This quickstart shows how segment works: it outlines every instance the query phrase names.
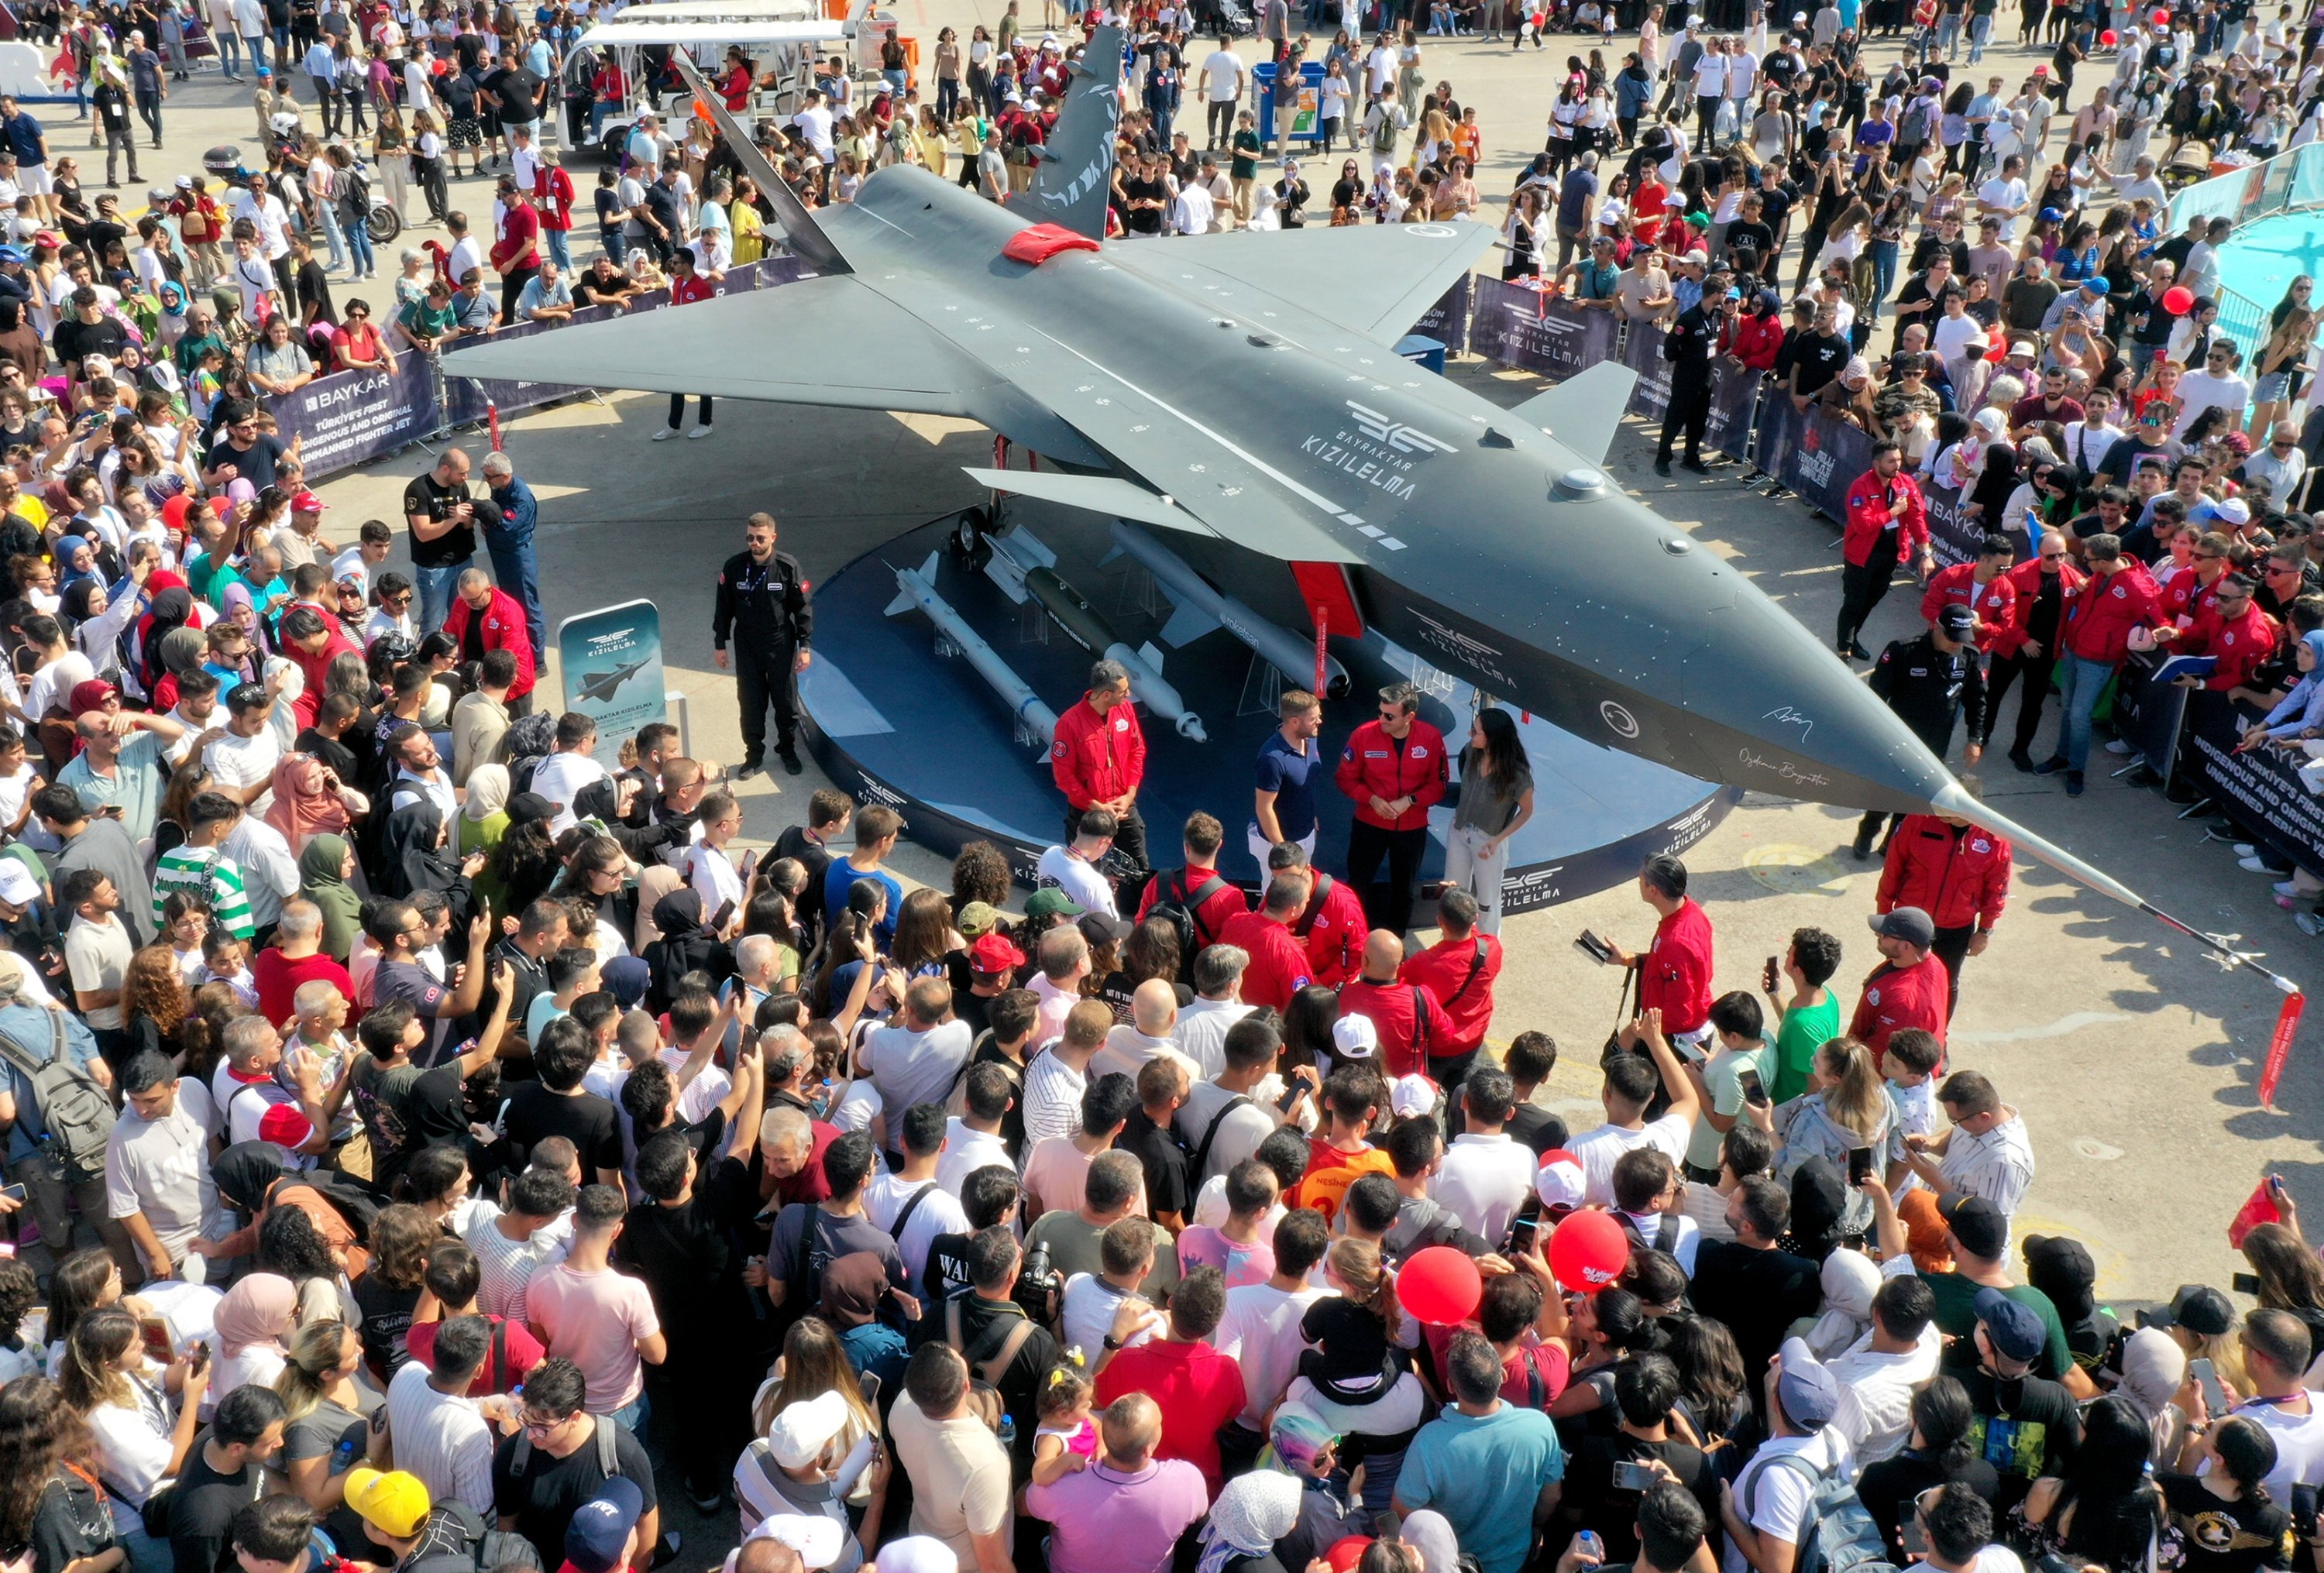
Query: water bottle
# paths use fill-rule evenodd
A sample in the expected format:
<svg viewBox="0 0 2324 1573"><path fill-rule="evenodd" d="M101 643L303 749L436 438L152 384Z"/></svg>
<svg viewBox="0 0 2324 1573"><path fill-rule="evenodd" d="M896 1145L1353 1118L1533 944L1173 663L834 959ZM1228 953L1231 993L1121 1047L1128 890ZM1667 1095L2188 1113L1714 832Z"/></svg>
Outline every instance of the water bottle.
<svg viewBox="0 0 2324 1573"><path fill-rule="evenodd" d="M353 1466L357 1456L359 1446L359 1438L350 1436L342 1438L335 1451L329 1473L334 1476L344 1473Z"/></svg>
<svg viewBox="0 0 2324 1573"><path fill-rule="evenodd" d="M1017 1430L1013 1417L1003 1413L998 1431L998 1440L1004 1449L1012 1449L1016 1439Z"/></svg>

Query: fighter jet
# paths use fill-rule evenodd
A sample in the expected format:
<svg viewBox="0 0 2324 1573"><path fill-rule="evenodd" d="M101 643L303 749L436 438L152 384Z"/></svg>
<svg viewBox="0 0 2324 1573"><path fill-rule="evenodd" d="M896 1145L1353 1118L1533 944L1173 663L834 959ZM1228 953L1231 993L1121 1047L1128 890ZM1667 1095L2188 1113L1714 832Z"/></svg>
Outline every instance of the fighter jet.
<svg viewBox="0 0 2324 1573"><path fill-rule="evenodd" d="M1728 563L1626 494L1599 470L1626 405L1634 373L1606 363L1508 409L1398 356L1391 346L1498 239L1495 229L1468 221L1234 233L1126 242L1102 241L1120 104L1123 32L1108 25L1093 33L1029 189L1000 207L922 169L895 164L868 177L852 203L808 212L681 55L676 61L776 212L785 244L816 276L676 309L455 350L444 363L451 373L973 419L1043 459L1039 472L970 470L982 483L1189 538L1214 538L1290 565L1336 565L1373 626L1431 663L1580 736L1715 782L1849 808L1959 813L2121 900L2153 910L2123 886L1976 801L1845 664Z"/></svg>
<svg viewBox="0 0 2324 1573"><path fill-rule="evenodd" d="M648 664L643 659L606 671L582 675L578 693L582 698L598 701L610 700L618 688L641 670Z"/></svg>

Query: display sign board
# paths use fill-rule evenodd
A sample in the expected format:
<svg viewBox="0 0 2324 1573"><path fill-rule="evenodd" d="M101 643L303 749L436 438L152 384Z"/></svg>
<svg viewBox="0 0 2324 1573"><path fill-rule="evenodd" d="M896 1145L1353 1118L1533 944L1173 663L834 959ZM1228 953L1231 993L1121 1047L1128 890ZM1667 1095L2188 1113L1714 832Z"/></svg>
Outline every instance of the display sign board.
<svg viewBox="0 0 2324 1573"><path fill-rule="evenodd" d="M594 757L610 770L618 768L621 746L646 723L664 720L667 709L662 649L657 608L652 601L641 599L568 617L559 623L557 633L564 709L590 716L598 725Z"/></svg>

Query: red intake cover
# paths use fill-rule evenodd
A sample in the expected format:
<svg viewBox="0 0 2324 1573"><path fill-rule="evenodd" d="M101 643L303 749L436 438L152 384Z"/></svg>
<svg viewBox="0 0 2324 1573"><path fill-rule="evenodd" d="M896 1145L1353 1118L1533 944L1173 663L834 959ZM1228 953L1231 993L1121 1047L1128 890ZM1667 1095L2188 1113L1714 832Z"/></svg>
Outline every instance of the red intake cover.
<svg viewBox="0 0 2324 1573"><path fill-rule="evenodd" d="M1041 222L1019 231L1004 245L1002 254L1010 259L1031 265L1038 265L1064 252L1077 250L1097 251L1099 246L1096 241L1056 224Z"/></svg>

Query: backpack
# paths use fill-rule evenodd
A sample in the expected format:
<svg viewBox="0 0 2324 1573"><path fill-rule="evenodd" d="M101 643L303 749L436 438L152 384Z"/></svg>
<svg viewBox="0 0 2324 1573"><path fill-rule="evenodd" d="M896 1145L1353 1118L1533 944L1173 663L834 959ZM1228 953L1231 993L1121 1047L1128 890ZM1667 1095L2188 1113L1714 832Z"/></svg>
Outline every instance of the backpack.
<svg viewBox="0 0 2324 1573"><path fill-rule="evenodd" d="M1200 917L1201 909L1211 897L1226 888L1226 882L1213 871L1203 884L1190 891L1185 888L1189 870L1182 868L1158 883L1157 899L1147 914L1148 920L1158 918L1171 924L1179 941L1181 974L1190 971L1196 954L1217 937L1204 932Z"/></svg>
<svg viewBox="0 0 2324 1573"><path fill-rule="evenodd" d="M618 1446L613 1425L609 1417L600 1416L593 1438L595 1458L603 1478L610 1479L619 1472ZM528 1433L520 1430L509 1466L512 1479L522 1480L528 1472L534 1450Z"/></svg>
<svg viewBox="0 0 2324 1573"><path fill-rule="evenodd" d="M495 1573L501 1569L538 1568L541 1558L528 1540L518 1534L486 1527L472 1509L456 1500L438 1504L435 1513L450 1514L462 1533L462 1546L423 1555L406 1564L401 1573ZM520 1478L530 1461L530 1447L520 1432L515 1469ZM603 1464L609 1449L602 1442L598 1453ZM610 1423L600 1418L599 1433L610 1430Z"/></svg>
<svg viewBox="0 0 2324 1573"><path fill-rule="evenodd" d="M1748 1521L1755 1510L1751 1501L1768 1467L1786 1467L1807 1479L1811 1496L1797 1544L1796 1573L1896 1573L1887 1557L1881 1532L1850 1482L1818 1467L1795 1453L1768 1455L1760 1472L1750 1478L1740 1492L1743 1517Z"/></svg>
<svg viewBox="0 0 2324 1573"><path fill-rule="evenodd" d="M44 1154L67 1180L84 1182L104 1176L108 1137L115 1121L110 1097L86 1073L68 1060L62 1015L49 1011L50 1053L46 1062L33 1062L27 1049L0 1032L0 1055L30 1082L44 1131L38 1142Z"/></svg>
<svg viewBox="0 0 2324 1573"><path fill-rule="evenodd" d="M1662 1215L1653 1239L1647 1239L1629 1215L1618 1211L1612 1215L1635 1249L1659 1251L1666 1255L1672 1255L1680 1231L1680 1218L1670 1214Z"/></svg>

